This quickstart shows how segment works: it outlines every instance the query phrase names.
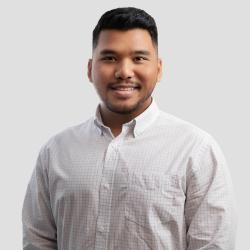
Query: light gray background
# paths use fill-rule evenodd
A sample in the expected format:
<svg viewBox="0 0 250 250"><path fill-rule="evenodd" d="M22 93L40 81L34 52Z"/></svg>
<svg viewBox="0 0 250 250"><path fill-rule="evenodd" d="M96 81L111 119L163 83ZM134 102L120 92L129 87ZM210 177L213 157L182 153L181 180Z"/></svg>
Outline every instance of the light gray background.
<svg viewBox="0 0 250 250"><path fill-rule="evenodd" d="M249 201L250 175L249 146L249 89L250 79L249 75L250 41L249 35L250 11L248 1L193 0L187 1L76 1L48 0L38 1L34 0L12 1L0 2L1 45L0 50L0 80L1 86L0 95L1 123L0 146L1 153L0 210L1 249L21 249L22 232L21 227L21 211L24 194L40 148L51 136L67 127L81 123L94 113L98 99L93 87L88 81L86 74L87 61L91 54L91 37L94 26L102 13L111 8L123 6L135 6L144 9L154 16L158 24L160 53L164 63L164 77L155 90L154 96L160 108L181 118L190 121L213 135L220 145L227 159L234 183L238 207L239 219L237 242L237 250L249 248L248 230L250 205Z"/></svg>

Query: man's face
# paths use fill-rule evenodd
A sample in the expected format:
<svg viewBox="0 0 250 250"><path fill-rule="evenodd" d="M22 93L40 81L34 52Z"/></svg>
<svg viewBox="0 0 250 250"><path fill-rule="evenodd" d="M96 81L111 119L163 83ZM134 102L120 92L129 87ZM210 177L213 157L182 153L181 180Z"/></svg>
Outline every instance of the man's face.
<svg viewBox="0 0 250 250"><path fill-rule="evenodd" d="M102 108L106 108L110 111L121 114L126 114L139 113L145 110L151 102L151 94L157 82L161 76L162 67L160 59L158 59L157 50L153 43L150 35L147 30L141 29L131 29L127 31L115 30L107 30L101 31L98 41L97 47L93 50L93 57L89 60L88 69L88 75L89 79L94 85L102 101Z"/></svg>

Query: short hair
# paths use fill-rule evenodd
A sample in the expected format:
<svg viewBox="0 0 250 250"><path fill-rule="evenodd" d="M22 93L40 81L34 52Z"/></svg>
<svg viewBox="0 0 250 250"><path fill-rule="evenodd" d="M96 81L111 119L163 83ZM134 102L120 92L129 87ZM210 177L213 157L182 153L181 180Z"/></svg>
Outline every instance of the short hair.
<svg viewBox="0 0 250 250"><path fill-rule="evenodd" d="M122 8L116 8L108 11L103 14L99 20L93 31L92 36L93 34L92 41L92 45L93 51L97 47L99 36L102 30L109 30L111 29L124 30L124 31L136 28L140 28L148 31L151 37L153 44L158 48L158 33L156 24L154 18L143 10L133 7L124 7Z"/></svg>

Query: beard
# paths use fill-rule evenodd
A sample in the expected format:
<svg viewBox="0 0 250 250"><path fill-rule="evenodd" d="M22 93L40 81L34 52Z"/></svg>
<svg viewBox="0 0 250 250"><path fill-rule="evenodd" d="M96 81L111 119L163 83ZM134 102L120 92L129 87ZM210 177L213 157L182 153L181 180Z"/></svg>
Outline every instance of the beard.
<svg viewBox="0 0 250 250"><path fill-rule="evenodd" d="M140 109L141 106L143 106L143 103L147 101L151 96L152 99L151 95L153 91L153 90L146 95L146 96L139 100L134 104L129 106L126 105L122 106L116 105L112 103L107 100L104 103L108 110L115 113L124 115L128 115L133 113Z"/></svg>

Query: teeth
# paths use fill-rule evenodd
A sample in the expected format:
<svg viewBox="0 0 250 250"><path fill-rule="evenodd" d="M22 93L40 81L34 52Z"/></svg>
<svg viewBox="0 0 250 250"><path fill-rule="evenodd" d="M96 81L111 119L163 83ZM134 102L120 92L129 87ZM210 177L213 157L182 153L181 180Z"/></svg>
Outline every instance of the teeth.
<svg viewBox="0 0 250 250"><path fill-rule="evenodd" d="M133 88L115 88L115 90L128 91L133 91L135 89Z"/></svg>

